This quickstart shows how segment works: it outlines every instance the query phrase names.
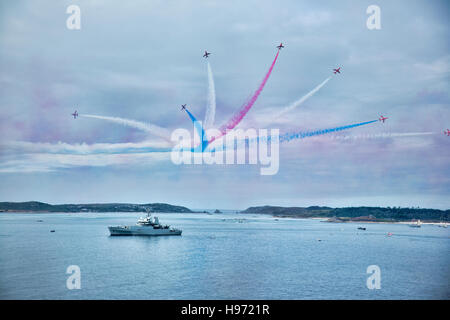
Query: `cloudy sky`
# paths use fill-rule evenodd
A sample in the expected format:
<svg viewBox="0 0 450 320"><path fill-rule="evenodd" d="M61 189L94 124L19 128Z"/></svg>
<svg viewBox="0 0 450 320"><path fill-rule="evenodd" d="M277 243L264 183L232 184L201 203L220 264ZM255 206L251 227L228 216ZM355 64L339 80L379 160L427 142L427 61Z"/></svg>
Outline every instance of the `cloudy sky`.
<svg viewBox="0 0 450 320"><path fill-rule="evenodd" d="M318 205L341 206L369 205L450 208L450 140L442 131L450 126L449 1L252 1L143 1L72 0L68 1L7 1L0 5L0 201L22 201L33 200L56 203L115 202L165 202L195 208L243 209L249 206L264 204L298 206ZM189 119L178 107L184 102L199 119L204 118L208 95L207 65L202 56L204 49L213 52L209 59L214 76L217 106L215 125L225 123L257 88L272 62L281 41L285 44L266 86L240 128L259 128L277 112L303 96L331 75L332 68L342 66L341 72L303 104L268 126L284 132L321 129L377 119L381 114L390 118L385 124L379 122L332 135L293 141L280 145L280 166L277 175L261 176L259 165L173 165L167 152L127 152L129 146L136 147L165 145L164 140L144 130L98 119L80 117L74 121L70 114L76 109L82 114L125 118L159 126L170 132L178 127L192 130ZM68 30L66 7L75 3L81 8L81 30ZM381 8L381 30L368 30L366 8L374 3ZM115 151L97 153L98 149Z"/></svg>

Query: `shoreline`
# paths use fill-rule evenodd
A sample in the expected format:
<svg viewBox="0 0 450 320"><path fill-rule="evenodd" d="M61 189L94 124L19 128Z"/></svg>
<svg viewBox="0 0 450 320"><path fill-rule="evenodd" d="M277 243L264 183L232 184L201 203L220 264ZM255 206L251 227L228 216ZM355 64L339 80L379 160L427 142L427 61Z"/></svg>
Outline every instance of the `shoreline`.
<svg viewBox="0 0 450 320"><path fill-rule="evenodd" d="M254 215L268 216L277 219L292 219L319 220L322 222L326 223L343 224L341 223L368 224L403 224L408 225L412 224L417 221L375 221L363 220L357 221L353 220L335 221L328 221L329 217L307 217L285 216L279 216L267 213L251 213ZM112 212L92 211L63 212L44 211L13 210L15 211L0 211L0 216L2 213L17 214L76 214L97 213L101 214L114 213L132 213L141 214L144 212L138 211L116 211ZM421 220L422 225L438 225L449 222L440 221L426 220ZM218 216L229 213L216 213L194 212L189 212L189 214L193 214L216 215ZM155 214L157 213L172 214L187 214L180 212L151 212ZM236 212L231 214L236 214L249 215L249 213ZM348 217L340 217L345 218L351 219Z"/></svg>
<svg viewBox="0 0 450 320"><path fill-rule="evenodd" d="M276 219L296 219L315 220L319 220L322 222L333 223L337 224L346 223L361 223L367 224L371 223L390 224L405 224L410 225L418 220L408 221L372 221L368 220L366 221L362 220L358 221L353 220L343 221L328 221L329 217L306 217L284 216L279 216L270 214L262 213L253 213L253 214L270 216ZM443 221L425 220L420 220L422 225L438 225L444 223L450 224L448 222ZM348 218L347 216L342 218Z"/></svg>
<svg viewBox="0 0 450 320"><path fill-rule="evenodd" d="M373 224L404 224L409 225L414 223L418 220L414 221L366 221L362 220L358 221L353 220L343 221L328 221L329 217L309 217L311 218L305 217L290 217L286 216L282 217L278 216L272 216L275 218L283 218L304 219L321 220L321 222L332 223L336 224L349 223ZM421 220L421 224L424 225L439 225L446 222L439 221Z"/></svg>

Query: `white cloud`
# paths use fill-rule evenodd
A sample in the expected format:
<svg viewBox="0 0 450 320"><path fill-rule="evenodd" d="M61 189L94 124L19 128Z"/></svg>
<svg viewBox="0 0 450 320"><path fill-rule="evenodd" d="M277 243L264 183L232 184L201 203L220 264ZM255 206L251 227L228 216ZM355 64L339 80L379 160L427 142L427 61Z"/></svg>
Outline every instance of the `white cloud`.
<svg viewBox="0 0 450 320"><path fill-rule="evenodd" d="M300 27L311 28L321 26L332 23L333 17L331 13L327 11L311 11L307 12L304 12L288 19L282 24L286 27Z"/></svg>

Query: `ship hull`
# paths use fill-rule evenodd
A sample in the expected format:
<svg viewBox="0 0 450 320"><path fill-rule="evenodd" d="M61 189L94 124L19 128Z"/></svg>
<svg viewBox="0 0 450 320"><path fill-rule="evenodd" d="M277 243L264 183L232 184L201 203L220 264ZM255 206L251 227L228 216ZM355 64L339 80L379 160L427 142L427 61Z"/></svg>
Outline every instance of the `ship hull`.
<svg viewBox="0 0 450 320"><path fill-rule="evenodd" d="M183 234L181 230L161 229L155 229L147 227L128 226L126 227L108 227L111 236L175 236Z"/></svg>

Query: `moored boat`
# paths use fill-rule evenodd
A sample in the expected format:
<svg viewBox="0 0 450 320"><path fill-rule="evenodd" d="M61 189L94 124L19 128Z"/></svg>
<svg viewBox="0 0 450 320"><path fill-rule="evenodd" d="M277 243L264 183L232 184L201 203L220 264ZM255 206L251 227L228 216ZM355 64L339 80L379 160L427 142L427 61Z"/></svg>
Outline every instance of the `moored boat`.
<svg viewBox="0 0 450 320"><path fill-rule="evenodd" d="M416 222L414 222L408 226L415 228L420 228L422 223L421 222L419 218Z"/></svg>

